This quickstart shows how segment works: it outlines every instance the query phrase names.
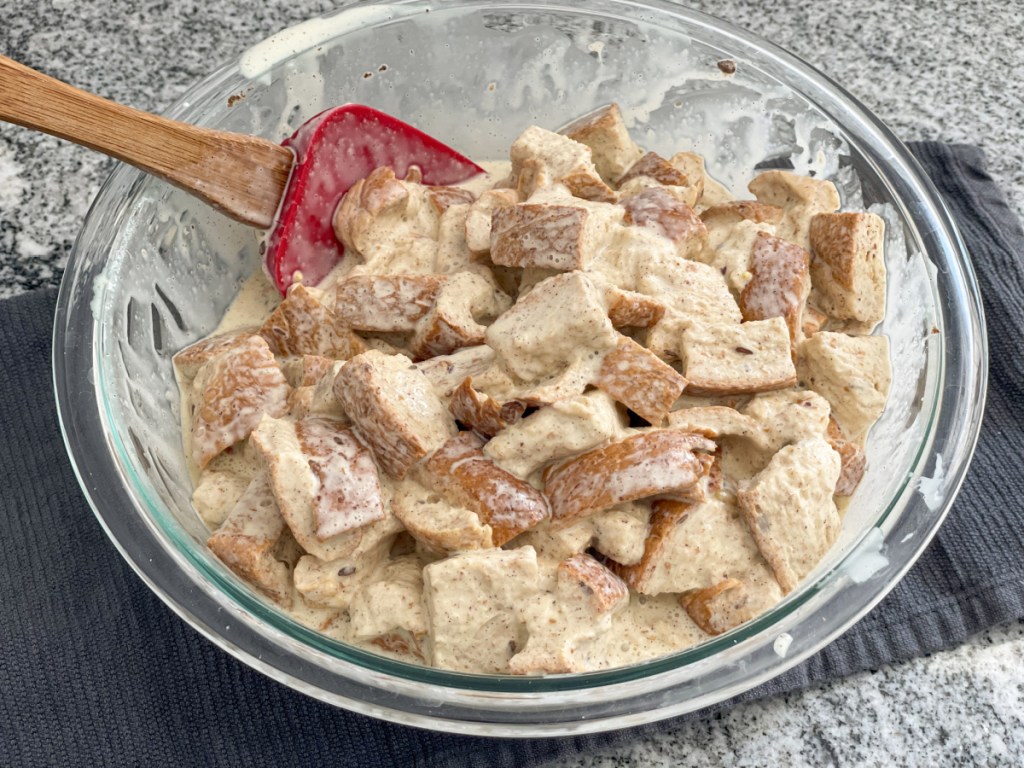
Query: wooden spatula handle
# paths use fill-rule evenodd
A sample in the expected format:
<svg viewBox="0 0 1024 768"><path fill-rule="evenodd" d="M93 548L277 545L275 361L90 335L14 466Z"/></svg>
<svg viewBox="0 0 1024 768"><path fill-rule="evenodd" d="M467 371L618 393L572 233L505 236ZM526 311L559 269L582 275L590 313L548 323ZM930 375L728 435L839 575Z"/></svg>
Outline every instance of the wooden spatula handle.
<svg viewBox="0 0 1024 768"><path fill-rule="evenodd" d="M294 157L288 149L261 138L201 128L132 109L75 88L0 55L0 119L54 135L120 159L188 191L237 220L256 227L270 228L287 183Z"/></svg>

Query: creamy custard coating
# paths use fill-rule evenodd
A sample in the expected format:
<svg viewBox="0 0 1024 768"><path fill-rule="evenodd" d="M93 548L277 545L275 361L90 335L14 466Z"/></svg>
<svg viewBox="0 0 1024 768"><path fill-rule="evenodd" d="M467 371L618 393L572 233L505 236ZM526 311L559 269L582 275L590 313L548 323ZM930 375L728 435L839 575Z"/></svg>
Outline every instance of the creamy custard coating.
<svg viewBox="0 0 1024 768"><path fill-rule="evenodd" d="M296 619L334 638L404 661L479 674L560 674L618 667L677 651L734 628L770 608L809 577L837 538L845 505L865 470L863 443L885 405L890 376L887 339L870 335L886 303L881 221L870 213L843 212L831 183L768 170L750 181L751 199L734 201L692 152L662 157L636 145L613 104L572 123L562 135L536 126L523 130L503 162L458 188L432 188L381 167L350 190L332 221L347 256L319 286L295 286L283 304L261 273L249 279L215 333L174 357L182 400L183 447L195 485L193 506L211 532L210 546L228 567Z"/></svg>

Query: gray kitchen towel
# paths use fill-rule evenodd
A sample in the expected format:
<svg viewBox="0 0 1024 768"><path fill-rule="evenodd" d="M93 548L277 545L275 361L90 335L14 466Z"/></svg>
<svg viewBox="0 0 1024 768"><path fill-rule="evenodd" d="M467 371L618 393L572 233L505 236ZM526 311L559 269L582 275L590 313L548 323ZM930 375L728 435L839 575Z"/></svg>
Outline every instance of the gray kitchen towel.
<svg viewBox="0 0 1024 768"><path fill-rule="evenodd" d="M51 389L49 354L55 292L43 291L0 302L0 676L0 764L15 766L526 766L633 740L673 728L678 719L609 734L552 740L496 740L440 734L381 722L319 703L266 678L213 646L166 608L127 567L101 529L79 491L60 436ZM989 405L973 467L947 521L923 557L884 601L843 636L798 667L736 699L685 717L707 717L738 702L781 694L863 670L951 647L985 627L1024 616L1024 486L1020 457L1024 455L1024 361L1017 347L1024 336L1024 233L984 168L984 156L978 148L928 143L912 147L952 207L975 264L985 301L991 350Z"/></svg>

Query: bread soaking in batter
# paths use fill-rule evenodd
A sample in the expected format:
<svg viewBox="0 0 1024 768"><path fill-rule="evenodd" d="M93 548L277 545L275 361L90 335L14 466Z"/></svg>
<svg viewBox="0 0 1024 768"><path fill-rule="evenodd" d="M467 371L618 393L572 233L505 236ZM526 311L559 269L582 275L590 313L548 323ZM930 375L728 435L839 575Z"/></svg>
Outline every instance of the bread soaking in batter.
<svg viewBox="0 0 1024 768"><path fill-rule="evenodd" d="M319 286L294 284L282 302L260 274L251 279L215 334L178 353L174 362L182 394L184 447L195 479L194 507L211 531L209 547L235 574L300 621L332 637L401 660L469 673L529 675L580 672L626 665L683 649L754 618L797 588L834 544L843 521L839 511L865 472L864 441L885 405L890 379L887 339L870 334L884 315L883 220L867 212L843 212L833 184L780 171L764 171L749 183L754 200L732 200L691 152L665 158L635 145L613 104L576 121L560 134L529 126L511 146L510 162L462 187L430 187L381 167L349 190L332 221L347 257Z"/></svg>

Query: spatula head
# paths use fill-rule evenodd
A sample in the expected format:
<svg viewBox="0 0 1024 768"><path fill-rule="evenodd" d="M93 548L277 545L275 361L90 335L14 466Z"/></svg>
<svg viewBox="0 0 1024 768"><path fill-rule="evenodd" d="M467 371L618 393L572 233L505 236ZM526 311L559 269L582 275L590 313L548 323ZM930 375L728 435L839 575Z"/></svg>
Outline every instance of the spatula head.
<svg viewBox="0 0 1024 768"><path fill-rule="evenodd" d="M378 167L389 166L402 179L412 165L420 167L424 184L445 185L458 183L484 171L477 164L434 138L387 114L363 105L349 104L324 111L310 119L282 144L295 152L296 161L274 226L268 240L265 265L271 278L283 295L291 284L296 271L301 271L304 284L315 285L337 264L344 254L344 248L334 234L332 222L335 211L345 192L356 182Z"/></svg>

